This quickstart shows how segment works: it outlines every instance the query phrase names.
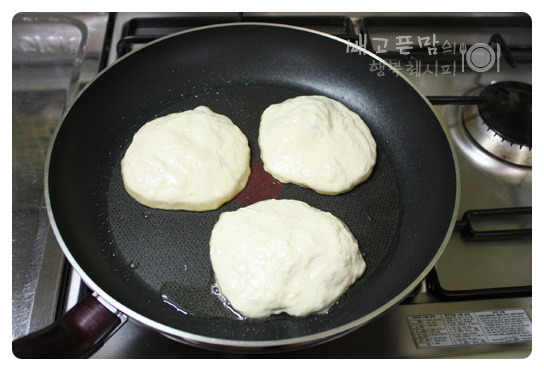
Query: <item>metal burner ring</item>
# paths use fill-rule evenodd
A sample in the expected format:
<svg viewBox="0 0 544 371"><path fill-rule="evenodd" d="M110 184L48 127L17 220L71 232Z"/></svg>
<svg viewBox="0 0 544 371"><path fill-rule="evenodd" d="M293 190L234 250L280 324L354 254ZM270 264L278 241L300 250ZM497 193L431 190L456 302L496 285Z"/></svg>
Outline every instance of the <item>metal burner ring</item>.
<svg viewBox="0 0 544 371"><path fill-rule="evenodd" d="M477 105L470 105L464 107L462 111L462 116L464 124L467 130L476 143L488 152L497 157L511 163L532 168L532 148L527 146L511 142L503 137L488 126L480 116Z"/></svg>

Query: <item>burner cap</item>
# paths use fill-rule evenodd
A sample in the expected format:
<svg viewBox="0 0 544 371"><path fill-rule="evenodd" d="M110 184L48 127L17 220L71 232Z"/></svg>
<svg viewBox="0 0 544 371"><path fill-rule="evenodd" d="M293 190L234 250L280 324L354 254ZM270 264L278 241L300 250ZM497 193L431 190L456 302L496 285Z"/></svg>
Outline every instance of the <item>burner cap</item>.
<svg viewBox="0 0 544 371"><path fill-rule="evenodd" d="M485 102L476 106L472 105L465 106L462 111L464 124L468 132L475 141L489 153L511 163L524 166L532 166L532 87L528 84L517 82L499 82L481 89L478 96L485 98Z"/></svg>
<svg viewBox="0 0 544 371"><path fill-rule="evenodd" d="M478 110L482 118L488 127L503 138L515 144L532 147L532 106L531 85L518 82L499 82L483 89L480 93L480 97L486 98L487 101L478 105Z"/></svg>

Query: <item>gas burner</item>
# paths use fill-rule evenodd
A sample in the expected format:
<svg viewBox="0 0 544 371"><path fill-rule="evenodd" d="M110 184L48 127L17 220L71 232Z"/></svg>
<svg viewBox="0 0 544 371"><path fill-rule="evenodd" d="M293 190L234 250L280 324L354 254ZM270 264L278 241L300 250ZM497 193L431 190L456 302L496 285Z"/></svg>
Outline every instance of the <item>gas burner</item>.
<svg viewBox="0 0 544 371"><path fill-rule="evenodd" d="M514 164L528 167L532 167L532 88L529 84L507 81L509 82L499 82L481 89L476 93L486 101L477 105L466 106L462 112L463 121L468 132L477 143L488 152L501 159Z"/></svg>

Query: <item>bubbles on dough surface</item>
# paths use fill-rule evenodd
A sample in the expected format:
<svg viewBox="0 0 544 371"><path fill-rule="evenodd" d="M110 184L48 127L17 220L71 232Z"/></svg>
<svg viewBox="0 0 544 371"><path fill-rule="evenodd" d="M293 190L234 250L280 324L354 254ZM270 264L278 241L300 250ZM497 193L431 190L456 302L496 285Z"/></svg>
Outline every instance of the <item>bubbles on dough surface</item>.
<svg viewBox="0 0 544 371"><path fill-rule="evenodd" d="M123 182L128 193L139 202L150 207L162 209L179 209L196 211L213 210L231 199L242 190L247 182L250 172L249 162L250 152L247 139L241 131L228 117L215 113L206 107L200 106L192 110L176 113L154 119L143 126L135 135L121 163Z"/></svg>
<svg viewBox="0 0 544 371"><path fill-rule="evenodd" d="M331 214L312 207L302 201L273 199L259 202L232 212L222 213L212 232L210 242L210 256L217 284L234 309L248 317L259 318L283 312L296 316L303 316L327 309L362 275L366 267L356 240L343 222Z"/></svg>
<svg viewBox="0 0 544 371"><path fill-rule="evenodd" d="M312 189L318 193L333 195L347 192L370 177L376 161L376 143L368 127L358 115L339 102L324 96L299 96L268 107L262 114L258 139L265 170L283 183L292 183Z"/></svg>

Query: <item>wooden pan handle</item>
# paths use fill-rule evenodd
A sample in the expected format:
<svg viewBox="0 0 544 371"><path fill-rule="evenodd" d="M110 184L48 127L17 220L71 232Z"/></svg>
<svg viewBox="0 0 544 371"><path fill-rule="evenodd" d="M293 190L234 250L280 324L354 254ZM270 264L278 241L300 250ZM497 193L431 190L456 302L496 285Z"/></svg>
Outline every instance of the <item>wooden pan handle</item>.
<svg viewBox="0 0 544 371"><path fill-rule="evenodd" d="M120 325L121 321L120 317L101 304L99 300L92 295L89 295L71 309L61 318L48 327L15 340L12 344L12 350L14 355L19 358L81 358L89 355L100 347L108 337L108 335Z"/></svg>

